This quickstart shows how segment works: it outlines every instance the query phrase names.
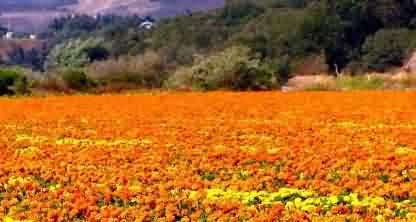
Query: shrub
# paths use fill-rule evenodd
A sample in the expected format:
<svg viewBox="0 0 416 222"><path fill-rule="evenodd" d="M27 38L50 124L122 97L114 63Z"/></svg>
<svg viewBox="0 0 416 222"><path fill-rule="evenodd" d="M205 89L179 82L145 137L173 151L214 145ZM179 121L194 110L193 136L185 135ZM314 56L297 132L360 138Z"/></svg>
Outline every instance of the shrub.
<svg viewBox="0 0 416 222"><path fill-rule="evenodd" d="M251 53L248 48L241 46L235 46L225 50L221 53L204 58L201 56L197 56L196 61L193 66L180 68L170 77L166 83L167 88L190 88L206 90L211 90L223 88L228 88L236 90L254 90L269 89L277 87L279 84L279 77L272 72L271 68L261 63L261 61L251 57Z"/></svg>
<svg viewBox="0 0 416 222"><path fill-rule="evenodd" d="M50 91L61 92L70 93L70 90L67 85L62 78L60 74L54 72L50 72L45 74L42 78L36 81L34 81L34 83L33 87L41 90Z"/></svg>
<svg viewBox="0 0 416 222"><path fill-rule="evenodd" d="M229 85L231 89L236 90L267 90L272 88L278 85L277 80L272 73L271 68L266 65L257 66L246 66L245 64L241 64L241 66L236 70L235 74L230 80ZM226 85L223 87L227 87L227 83Z"/></svg>
<svg viewBox="0 0 416 222"><path fill-rule="evenodd" d="M281 80L286 82L290 77L292 69L291 65L289 61L285 61L281 62L278 62L276 65L277 72L279 75L281 79Z"/></svg>
<svg viewBox="0 0 416 222"><path fill-rule="evenodd" d="M340 76L336 78L330 78L332 77L324 78L323 76L319 78L315 78L305 77L306 78L299 77L296 84L296 80L291 80L289 85L299 90L314 91L340 91L345 90L349 91L360 90L372 90L391 89L394 81L392 80L390 76L385 75L371 74L356 76Z"/></svg>
<svg viewBox="0 0 416 222"><path fill-rule="evenodd" d="M19 73L14 70L6 69L0 69L0 95L10 94L14 93L10 90L11 85L12 87L13 85L16 80L20 75Z"/></svg>
<svg viewBox="0 0 416 222"><path fill-rule="evenodd" d="M72 89L77 90L84 90L88 88L91 84L91 82L88 78L84 71L83 71L79 69L66 69L61 72L62 78L67 86Z"/></svg>
<svg viewBox="0 0 416 222"><path fill-rule="evenodd" d="M249 1L234 2L230 1L228 2L227 2L225 7L222 11L220 18L225 24L230 25L234 25L243 23L263 13L264 9Z"/></svg>
<svg viewBox="0 0 416 222"><path fill-rule="evenodd" d="M17 78L14 84L14 93L20 95L28 94L30 92L29 88L29 84L26 76L19 76L19 78Z"/></svg>
<svg viewBox="0 0 416 222"><path fill-rule="evenodd" d="M148 52L140 56L127 56L94 63L87 68L87 76L102 86L114 85L118 85L118 89L123 83L130 89L132 85L142 88L159 88L166 77L166 65L163 59L157 54L153 52Z"/></svg>
<svg viewBox="0 0 416 222"><path fill-rule="evenodd" d="M16 69L0 69L0 95L4 95L21 94L26 93L29 91L26 77L24 75L23 71Z"/></svg>
<svg viewBox="0 0 416 222"><path fill-rule="evenodd" d="M90 39L84 40L78 39L69 41L58 45L54 47L48 56L46 65L48 69L73 68L80 68L84 67L90 63L97 61L103 60L108 58L109 54L106 48L104 48L102 39L91 38Z"/></svg>
<svg viewBox="0 0 416 222"><path fill-rule="evenodd" d="M363 55L362 60L366 67L371 70L384 71L392 66L401 66L409 51L414 45L414 40L412 40L416 33L406 29L383 29L376 33L372 36L367 39L363 46Z"/></svg>
<svg viewBox="0 0 416 222"><path fill-rule="evenodd" d="M337 89L335 88L334 87L334 86L328 83L317 83L306 87L304 90L307 91L332 91Z"/></svg>

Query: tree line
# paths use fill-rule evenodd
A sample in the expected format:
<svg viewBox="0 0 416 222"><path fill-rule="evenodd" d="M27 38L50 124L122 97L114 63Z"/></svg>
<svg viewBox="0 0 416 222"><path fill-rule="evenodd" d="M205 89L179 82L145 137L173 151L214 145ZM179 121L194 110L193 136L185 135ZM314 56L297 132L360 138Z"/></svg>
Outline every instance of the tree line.
<svg viewBox="0 0 416 222"><path fill-rule="evenodd" d="M143 19L137 16L123 17L111 15L94 17L83 15L56 19L40 37L46 41L46 55L41 63L42 69L49 73L53 72L56 78L72 73L84 83L89 83L84 87L118 85L124 84L133 87L177 87L211 89L222 88L245 89L268 89L277 87L295 74L324 72L331 73L347 72L351 74L358 74L370 71L388 71L396 67L400 67L415 47L416 7L414 0L256 0L228 0L223 8L208 12L199 12L157 21L157 27L151 31L138 28ZM210 68L215 65L229 72L223 74ZM233 61L228 64L222 61Z"/></svg>

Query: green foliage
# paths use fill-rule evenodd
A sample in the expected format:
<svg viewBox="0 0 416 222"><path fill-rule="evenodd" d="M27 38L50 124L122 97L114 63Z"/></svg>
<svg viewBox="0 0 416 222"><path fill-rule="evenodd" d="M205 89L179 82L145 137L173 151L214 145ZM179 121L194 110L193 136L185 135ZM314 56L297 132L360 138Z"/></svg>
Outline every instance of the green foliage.
<svg viewBox="0 0 416 222"><path fill-rule="evenodd" d="M136 55L145 52L145 49L149 47L149 43L145 41L148 35L148 33L142 30L138 29L138 25L127 25L123 23L121 24L114 24L104 27L98 31L97 35L102 37L109 52L112 57L116 57L124 55Z"/></svg>
<svg viewBox="0 0 416 222"><path fill-rule="evenodd" d="M400 66L410 50L415 47L412 29L416 28L416 3L412 0L309 0L227 0L223 8L205 13L199 12L158 21L157 28L151 31L139 29L139 25L143 20L136 16L100 16L96 18L85 16L68 17L56 19L51 25L46 33L42 34L53 47L47 59L47 69L74 69L85 68L87 77L93 79L100 87L117 84L148 88L161 87L162 83L171 88L195 88L205 90L225 88L236 90L257 90L274 88L295 74L320 70L340 71L344 69L385 71L394 66ZM335 85L314 86L317 90L331 87L360 88L377 88L380 82L361 79L363 86L355 80L341 80ZM15 49L9 56L19 63L27 63L27 53ZM41 67L43 53L33 52L31 63ZM305 64L301 62L318 56L321 62Z"/></svg>
<svg viewBox="0 0 416 222"><path fill-rule="evenodd" d="M21 74L14 70L8 69L0 69L0 95L11 94L13 93L10 89L9 87L13 86L15 81L19 78Z"/></svg>
<svg viewBox="0 0 416 222"><path fill-rule="evenodd" d="M269 89L277 87L279 84L279 80L278 76L275 76L271 69L265 65L258 59L251 57L250 49L242 46L234 46L218 54L210 56L206 58L200 57L196 58L195 64L189 67L180 68L171 76L166 83L166 86L170 88L192 88L206 90L211 90L223 88L230 88L236 90L252 90Z"/></svg>
<svg viewBox="0 0 416 222"><path fill-rule="evenodd" d="M251 19L256 17L264 12L264 8L262 8L258 6L250 1L230 1L228 2L227 2L225 7L222 11L221 14L218 19L223 23L227 25L227 26L234 25L235 25L248 22Z"/></svg>
<svg viewBox="0 0 416 222"><path fill-rule="evenodd" d="M235 32L238 27L231 26L227 27L217 16L201 14L195 14L191 17L179 17L163 21L152 34L148 40L149 42L149 47L155 50L164 49L162 50L170 52L168 59L175 62L177 58L177 52L185 48L194 48L199 50L197 51L210 50L214 50L223 47L224 43L228 39L232 32Z"/></svg>
<svg viewBox="0 0 416 222"><path fill-rule="evenodd" d="M275 60L280 60L283 58L295 57L304 55L308 53L308 44L302 40L303 38L301 31L305 19L306 13L304 10L292 9L287 10L279 9L272 9L253 20L244 27L242 31L237 34L233 37L234 44L243 44L251 48L254 53L258 54L263 58L274 61Z"/></svg>
<svg viewBox="0 0 416 222"><path fill-rule="evenodd" d="M54 39L61 43L62 42L69 39L86 38L90 36L92 32L97 32L99 33L106 29L111 29L114 27L121 27L122 30L126 30L130 27L137 27L141 23L142 19L137 16L127 16L105 15L101 15L95 18L91 16L83 15L78 15L74 17L70 16L57 18L50 24L48 30L41 34L41 36ZM121 31L120 29L116 31Z"/></svg>
<svg viewBox="0 0 416 222"><path fill-rule="evenodd" d="M270 5L271 7L280 8L303 8L307 6L308 0L273 0Z"/></svg>
<svg viewBox="0 0 416 222"><path fill-rule="evenodd" d="M372 36L368 38L363 46L363 55L362 60L366 67L371 70L384 71L393 66L401 66L404 60L412 49L415 47L415 32L407 29L384 29L379 31Z"/></svg>
<svg viewBox="0 0 416 222"><path fill-rule="evenodd" d="M339 78L337 79L335 84L337 89L344 90L373 90L385 88L384 87L385 82L382 78L376 77L355 76L354 76L352 77L345 77Z"/></svg>
<svg viewBox="0 0 416 222"><path fill-rule="evenodd" d="M367 90L376 90L385 89L391 87L391 79L385 79L381 77L377 76L362 76L356 75L358 76L341 76L333 80L324 82L319 82L305 87L304 90L309 91L340 91L347 90L345 91Z"/></svg>
<svg viewBox="0 0 416 222"><path fill-rule="evenodd" d="M29 92L28 87L27 80L22 70L17 69L5 68L1 68L0 71L0 95L1 95L24 94Z"/></svg>
<svg viewBox="0 0 416 222"><path fill-rule="evenodd" d="M19 76L21 77L17 78L14 84L14 90L15 94L20 95L24 95L30 93L28 80L27 80L26 76Z"/></svg>
<svg viewBox="0 0 416 222"><path fill-rule="evenodd" d="M104 61L96 62L91 65L87 68L87 74L90 79L94 80L97 84L106 86L107 85L121 84L130 85L134 85L135 87L146 88L157 88L161 87L162 83L166 78L166 72L167 66L161 56L153 52L147 52L140 56L126 56L116 59L112 59Z"/></svg>
<svg viewBox="0 0 416 222"><path fill-rule="evenodd" d="M201 179L211 181L215 180L218 176L218 174L214 172L203 172L201 176Z"/></svg>
<svg viewBox="0 0 416 222"><path fill-rule="evenodd" d="M369 0L365 0L366 4L369 5L371 15L372 14L382 23L383 27L390 28L404 27L409 25L414 20L416 11L416 3L412 0L377 0L373 1Z"/></svg>
<svg viewBox="0 0 416 222"><path fill-rule="evenodd" d="M67 70L62 70L61 76L67 86L72 89L78 90L82 90L86 89L91 85L91 81L88 78L84 71L83 71L79 69L65 69Z"/></svg>
<svg viewBox="0 0 416 222"><path fill-rule="evenodd" d="M90 38L86 40L76 39L65 43L59 44L51 51L47 59L47 65L49 69L64 68L81 68L87 65L92 62L106 59L109 55L107 50L103 47L103 40L95 38Z"/></svg>
<svg viewBox="0 0 416 222"><path fill-rule="evenodd" d="M324 83L317 83L306 87L304 90L307 91L331 91L336 90L332 85Z"/></svg>
<svg viewBox="0 0 416 222"><path fill-rule="evenodd" d="M410 44L409 39L400 38L398 36L407 34L394 31L391 33L382 31L383 28L408 26L411 18L415 16L416 5L414 1L380 0L372 1L366 0L362 1L348 0L342 0L340 1L328 1L330 15L339 17L343 22L336 26L341 27L343 31L338 33L339 37L329 46L329 52L333 51L332 56L328 56L328 61L332 58L333 62L327 62L329 64L338 62L339 67L343 68L345 64L360 57L360 49L364 47L364 55L370 51L396 51L384 61L380 63L386 63L386 66L395 65L391 63L403 59L401 49L403 47L396 44ZM373 64L380 59L377 55L370 55L366 60L370 60L370 69L379 71L386 69L380 64ZM391 39L383 42L394 40L393 46L388 46L385 50L382 42L384 37ZM377 32L375 40L373 35ZM394 50L390 49L397 48Z"/></svg>
<svg viewBox="0 0 416 222"><path fill-rule="evenodd" d="M380 26L378 20L371 16L368 1L343 0L337 1L327 1L323 1L315 7L311 8L309 14L305 20L302 30L304 36L304 40L310 47L308 51L317 52L322 50L325 54L326 62L329 66L334 72L337 68L342 69L357 55L357 50L365 40L366 36L376 31Z"/></svg>
<svg viewBox="0 0 416 222"><path fill-rule="evenodd" d="M382 175L378 178L384 183L388 183L390 179L388 175Z"/></svg>

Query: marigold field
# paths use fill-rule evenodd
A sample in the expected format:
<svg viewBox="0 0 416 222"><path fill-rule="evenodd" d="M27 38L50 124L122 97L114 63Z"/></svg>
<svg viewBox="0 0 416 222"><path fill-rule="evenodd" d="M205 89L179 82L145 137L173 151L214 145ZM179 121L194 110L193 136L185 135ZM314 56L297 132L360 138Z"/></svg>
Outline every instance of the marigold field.
<svg viewBox="0 0 416 222"><path fill-rule="evenodd" d="M0 219L6 222L24 221L28 222L61 221L193 221L197 222L282 221L416 221L416 92L287 93L217 93L160 93L155 95L111 96L80 96L10 99L0 99Z"/></svg>

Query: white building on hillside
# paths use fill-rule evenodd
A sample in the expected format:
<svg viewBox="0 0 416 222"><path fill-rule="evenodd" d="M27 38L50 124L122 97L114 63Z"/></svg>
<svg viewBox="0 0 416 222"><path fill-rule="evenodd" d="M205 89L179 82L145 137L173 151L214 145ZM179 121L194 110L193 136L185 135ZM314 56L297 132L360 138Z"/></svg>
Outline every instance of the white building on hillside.
<svg viewBox="0 0 416 222"><path fill-rule="evenodd" d="M13 39L14 37L14 33L12 32L7 32L5 36L3 37L6 39Z"/></svg>
<svg viewBox="0 0 416 222"><path fill-rule="evenodd" d="M145 21L140 24L140 28L150 30L154 28L155 27L155 23L151 21Z"/></svg>

